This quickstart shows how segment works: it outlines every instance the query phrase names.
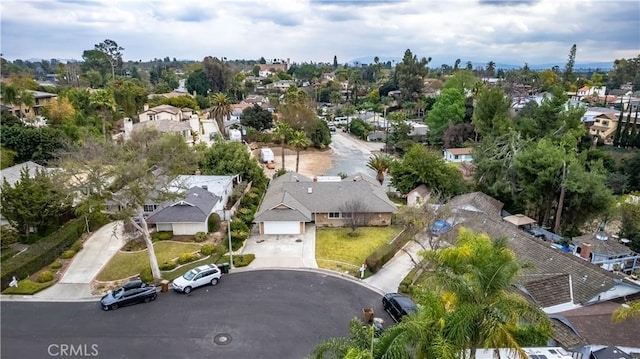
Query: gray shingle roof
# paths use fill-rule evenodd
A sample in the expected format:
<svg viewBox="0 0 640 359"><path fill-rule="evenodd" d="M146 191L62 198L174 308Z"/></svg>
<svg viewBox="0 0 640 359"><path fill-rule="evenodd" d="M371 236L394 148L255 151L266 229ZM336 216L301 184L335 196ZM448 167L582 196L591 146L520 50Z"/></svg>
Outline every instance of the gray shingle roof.
<svg viewBox="0 0 640 359"><path fill-rule="evenodd" d="M469 211L485 213L490 216L496 216L500 217L503 203L496 199L487 195L482 192L473 192L454 197L449 201L449 205L453 208L460 208Z"/></svg>
<svg viewBox="0 0 640 359"><path fill-rule="evenodd" d="M549 243L532 237L525 232L504 221L500 217L496 218L482 213L464 212L461 226L480 232L486 233L492 238L505 237L509 238L508 245L520 262L526 265L518 279L519 285L525 288L529 286L535 290L530 294L537 304L542 305L554 302L549 298L557 297L556 302L568 297L569 286L558 286L561 280L560 275L566 276L571 275L574 303L587 303L602 293L611 289L615 286L615 275L574 255L552 247Z"/></svg>
<svg viewBox="0 0 640 359"><path fill-rule="evenodd" d="M154 128L160 132L167 133L172 133L185 131L189 130L190 132L191 128L188 122L180 122L169 120L163 119L165 120L159 120L147 121L133 124L133 130L135 131L144 128L150 127Z"/></svg>
<svg viewBox="0 0 640 359"><path fill-rule="evenodd" d="M206 221L213 208L220 198L200 187L192 187L181 200L177 200L169 201L164 204L147 218L147 223L197 223Z"/></svg>
<svg viewBox="0 0 640 359"><path fill-rule="evenodd" d="M396 212L396 205L389 200L381 185L365 181L316 182L309 180L303 180L304 176L296 175L299 181L295 181L296 176L288 174L286 178L275 178L268 189L255 217L255 221L259 222L267 220L296 220L311 221L313 213L340 212L349 201L357 200L362 202L366 207L367 212L376 213L383 213ZM280 204L295 210L280 211ZM267 212L279 211L273 214ZM287 181L287 179L294 179L294 181Z"/></svg>
<svg viewBox="0 0 640 359"><path fill-rule="evenodd" d="M12 186L20 180L21 172L24 168L28 168L29 175L32 179L35 175L37 170L46 170L46 168L32 161L28 161L23 163L12 166L1 170L1 174L2 178L7 180L7 182Z"/></svg>
<svg viewBox="0 0 640 359"><path fill-rule="evenodd" d="M597 238L595 234L589 234L578 237L574 237L572 240L576 245L580 246L584 243L591 245L591 252L597 254L609 256L627 255L632 254L631 249L623 244L614 239L607 233L601 232L597 234L601 237L606 236L607 240Z"/></svg>

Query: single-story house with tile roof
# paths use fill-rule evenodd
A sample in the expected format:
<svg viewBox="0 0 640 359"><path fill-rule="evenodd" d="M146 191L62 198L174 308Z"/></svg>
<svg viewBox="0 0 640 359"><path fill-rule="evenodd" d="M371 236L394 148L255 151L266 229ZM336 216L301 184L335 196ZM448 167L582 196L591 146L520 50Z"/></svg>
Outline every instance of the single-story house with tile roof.
<svg viewBox="0 0 640 359"><path fill-rule="evenodd" d="M319 181L291 172L273 179L265 194L262 202L255 216L254 221L259 227L260 234L300 234L306 232L306 223L314 222L317 227L341 227L349 225L353 218L368 226L387 226L391 224L392 215L397 209L396 205L390 201L382 186L374 180L370 181L363 176L343 180L329 181Z"/></svg>
<svg viewBox="0 0 640 359"><path fill-rule="evenodd" d="M508 246L514 253L519 261L525 265L515 284L521 293L548 313L555 313L630 295L640 292L640 286L624 277L617 275L546 242L537 239L502 219L502 203L481 192L475 192L452 198L448 204L456 215L457 226L461 226L480 233L486 233L492 238L506 237Z"/></svg>
<svg viewBox="0 0 640 359"><path fill-rule="evenodd" d="M186 192L185 196L177 200L168 201L163 204L146 219L147 223L155 226L157 231L171 231L176 235L194 235L198 232L208 232L208 220L220 198L203 188L195 186L191 188Z"/></svg>

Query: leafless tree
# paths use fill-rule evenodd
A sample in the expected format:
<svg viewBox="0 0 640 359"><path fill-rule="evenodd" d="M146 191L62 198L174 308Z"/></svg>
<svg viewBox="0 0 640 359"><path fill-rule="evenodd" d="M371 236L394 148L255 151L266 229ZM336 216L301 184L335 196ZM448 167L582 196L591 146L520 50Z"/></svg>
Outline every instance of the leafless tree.
<svg viewBox="0 0 640 359"><path fill-rule="evenodd" d="M354 199L346 202L340 207L341 215L343 219L346 223L352 230L352 235L356 235L355 232L357 228L366 225L370 216L368 212L368 207L362 200L358 199Z"/></svg>

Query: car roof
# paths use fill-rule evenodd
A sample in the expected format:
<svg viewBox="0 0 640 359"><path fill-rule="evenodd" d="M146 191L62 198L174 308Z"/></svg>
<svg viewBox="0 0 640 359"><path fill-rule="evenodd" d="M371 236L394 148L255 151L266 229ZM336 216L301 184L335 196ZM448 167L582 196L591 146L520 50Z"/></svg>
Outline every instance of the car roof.
<svg viewBox="0 0 640 359"><path fill-rule="evenodd" d="M202 271L215 268L218 267L214 264L207 264L195 268L190 271L192 271L196 273L196 274Z"/></svg>
<svg viewBox="0 0 640 359"><path fill-rule="evenodd" d="M410 298L402 294L398 293L388 293L384 296L390 299L393 298L400 306L406 310L410 311L414 311L418 308L414 301Z"/></svg>
<svg viewBox="0 0 640 359"><path fill-rule="evenodd" d="M141 280L134 280L124 284L123 287L124 288L126 289L137 288L141 287L143 283Z"/></svg>

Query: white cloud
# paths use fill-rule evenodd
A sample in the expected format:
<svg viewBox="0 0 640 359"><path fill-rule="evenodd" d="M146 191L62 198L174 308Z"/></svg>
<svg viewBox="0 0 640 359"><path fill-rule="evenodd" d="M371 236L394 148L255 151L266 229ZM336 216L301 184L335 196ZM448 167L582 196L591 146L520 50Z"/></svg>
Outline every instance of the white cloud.
<svg viewBox="0 0 640 359"><path fill-rule="evenodd" d="M364 56L401 57L407 48L420 57L433 57L433 64L449 63L456 59L518 64L565 61L572 43L578 46L577 62L608 61L621 57L636 57L640 51L640 4L636 1L613 1L583 0L497 1L455 0L451 1L399 0L395 1L285 0L259 1L253 0L113 1L79 1L67 0L49 1L5 0L0 3L2 53L7 59L50 58L80 58L83 51L108 38L125 48L124 59L143 60L166 56L199 60L207 56L251 59L264 58L290 58L295 61L332 61L335 54L341 62Z"/></svg>

